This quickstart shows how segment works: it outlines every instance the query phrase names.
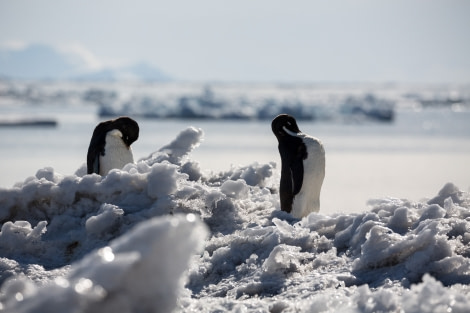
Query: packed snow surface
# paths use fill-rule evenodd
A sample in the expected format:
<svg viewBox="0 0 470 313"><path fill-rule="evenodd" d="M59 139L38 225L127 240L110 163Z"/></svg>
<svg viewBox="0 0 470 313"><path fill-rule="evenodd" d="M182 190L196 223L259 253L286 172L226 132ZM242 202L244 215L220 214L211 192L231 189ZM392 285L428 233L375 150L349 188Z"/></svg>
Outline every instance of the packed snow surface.
<svg viewBox="0 0 470 313"><path fill-rule="evenodd" d="M470 196L448 182L437 195L425 202L414 203L403 199L389 198L370 200L370 210L354 214L331 214L322 210L299 220L279 210L277 164L254 164L217 173L204 173L189 155L202 139L202 129L189 128L182 131L175 140L137 163L126 165L123 170L112 170L107 176L85 175L85 164L74 175L64 176L50 168L39 169L36 175L9 189L0 189L0 309L6 312L274 312L467 312L470 305Z"/></svg>

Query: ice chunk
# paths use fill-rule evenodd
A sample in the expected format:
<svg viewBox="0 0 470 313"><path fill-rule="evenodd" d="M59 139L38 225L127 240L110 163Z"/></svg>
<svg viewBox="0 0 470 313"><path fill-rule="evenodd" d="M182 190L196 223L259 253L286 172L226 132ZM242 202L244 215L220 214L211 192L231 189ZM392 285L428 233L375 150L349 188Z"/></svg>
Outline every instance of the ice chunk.
<svg viewBox="0 0 470 313"><path fill-rule="evenodd" d="M157 152L152 154L143 160L151 165L158 162L168 161L173 164L181 165L183 158L187 156L193 149L197 147L202 139L203 135L202 129L192 127L188 127L188 128L180 133L175 140L174 140L169 144L163 147Z"/></svg>
<svg viewBox="0 0 470 313"><path fill-rule="evenodd" d="M201 249L207 232L203 224L194 215L156 218L140 224L125 235L111 242L109 246L96 251L72 266L67 277L57 279L43 286L34 285L26 278L13 279L6 282L2 290L7 300L2 302L3 310L19 312L75 312L79 309L84 312L149 312L171 312L176 306L176 298L182 287L182 274L187 267L190 256Z"/></svg>
<svg viewBox="0 0 470 313"><path fill-rule="evenodd" d="M249 191L245 181L240 179L236 181L230 180L225 181L220 188L223 193L228 196L234 198L243 198L247 196Z"/></svg>
<svg viewBox="0 0 470 313"><path fill-rule="evenodd" d="M461 197L462 193L457 186L456 186L452 183L447 183L439 192L437 196L428 201L428 204L437 204L441 206L442 207L444 207L444 200L450 197L451 197L454 203L460 204L462 201Z"/></svg>
<svg viewBox="0 0 470 313"><path fill-rule="evenodd" d="M124 213L122 209L113 205L107 204L103 204L98 212L98 214L87 219L85 225L87 233L98 237L102 237L112 233L119 227L119 223Z"/></svg>
<svg viewBox="0 0 470 313"><path fill-rule="evenodd" d="M282 272L287 270L291 271L295 271L299 266L298 255L300 251L300 247L292 246L282 244L275 247L272 251L269 256L264 262L263 266L264 270L268 273L274 273L280 271Z"/></svg>
<svg viewBox="0 0 470 313"><path fill-rule="evenodd" d="M184 177L177 170L177 166L167 163L158 163L153 165L149 174L148 173L147 194L153 198L157 198L173 194L177 189L177 180Z"/></svg>

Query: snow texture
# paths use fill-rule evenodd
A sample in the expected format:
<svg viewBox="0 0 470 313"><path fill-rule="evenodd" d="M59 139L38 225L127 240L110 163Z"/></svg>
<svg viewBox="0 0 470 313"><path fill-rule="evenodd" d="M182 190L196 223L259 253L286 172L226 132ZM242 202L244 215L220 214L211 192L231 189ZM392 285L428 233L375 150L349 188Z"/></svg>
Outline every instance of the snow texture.
<svg viewBox="0 0 470 313"><path fill-rule="evenodd" d="M277 164L254 164L219 173L203 173L189 155L202 139L202 129L188 128L180 133L174 141L136 164L129 164L122 170L113 170L106 176L84 174L84 165L73 175L62 175L49 168L39 169L35 175L9 189L0 189L0 309L7 312L252 312L467 312L470 305L470 196L450 183L445 185L437 196L426 202L415 203L402 199L389 198L370 200L370 210L354 214L313 213L300 220L279 210Z"/></svg>

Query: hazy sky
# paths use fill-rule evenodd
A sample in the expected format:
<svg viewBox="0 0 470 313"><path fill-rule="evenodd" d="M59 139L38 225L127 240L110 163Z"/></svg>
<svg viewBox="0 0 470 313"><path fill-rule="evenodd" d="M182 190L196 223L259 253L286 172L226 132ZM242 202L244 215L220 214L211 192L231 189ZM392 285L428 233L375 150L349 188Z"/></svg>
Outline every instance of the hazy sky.
<svg viewBox="0 0 470 313"><path fill-rule="evenodd" d="M343 0L304 1L248 0L223 1L219 0L128 1L106 0L0 0L0 45L9 47L33 43L51 44L59 48L79 53L91 68L145 61L151 63L177 79L196 80L313 82L324 81L363 81L442 82L470 82L470 1L464 0Z"/></svg>

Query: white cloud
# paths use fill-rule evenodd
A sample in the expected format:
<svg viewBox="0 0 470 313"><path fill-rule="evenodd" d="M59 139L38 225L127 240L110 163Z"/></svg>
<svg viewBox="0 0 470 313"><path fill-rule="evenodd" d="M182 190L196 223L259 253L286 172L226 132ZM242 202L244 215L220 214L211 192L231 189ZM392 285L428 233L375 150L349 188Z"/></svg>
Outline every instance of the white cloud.
<svg viewBox="0 0 470 313"><path fill-rule="evenodd" d="M104 66L103 62L94 54L84 46L81 43L76 42L72 43L62 44L57 47L58 51L66 55L70 62L86 71L90 71L99 70L105 67Z"/></svg>

